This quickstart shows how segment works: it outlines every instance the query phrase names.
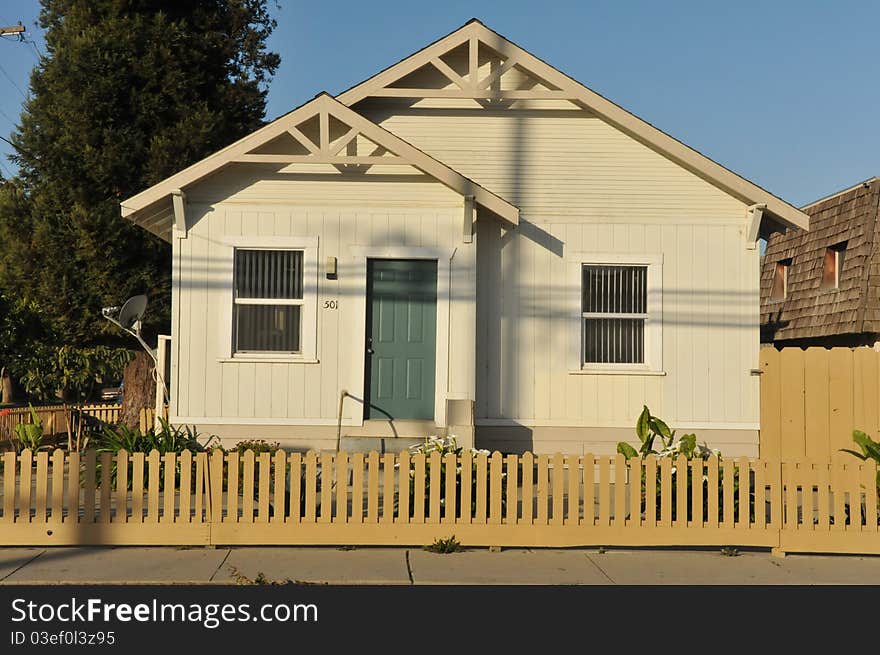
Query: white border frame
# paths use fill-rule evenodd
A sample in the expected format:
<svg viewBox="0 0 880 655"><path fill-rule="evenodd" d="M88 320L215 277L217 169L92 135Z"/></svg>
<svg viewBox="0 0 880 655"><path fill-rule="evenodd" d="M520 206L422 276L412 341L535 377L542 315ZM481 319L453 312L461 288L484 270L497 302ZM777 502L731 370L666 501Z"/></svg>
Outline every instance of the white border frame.
<svg viewBox="0 0 880 655"><path fill-rule="evenodd" d="M576 252L567 254L566 259L568 265L569 287L577 291L576 296L570 300L571 304L572 327L569 346L570 374L609 374L652 375L663 374L662 312L663 254L641 254ZM605 265L648 265L647 291L648 309L645 327L645 364L583 364L581 295L582 291L582 266L587 264Z"/></svg>
<svg viewBox="0 0 880 655"><path fill-rule="evenodd" d="M228 270L233 271L223 282L223 314L219 322L221 351L219 361L250 362L267 362L314 363L318 361L317 357L318 347L317 305L318 301L318 260L319 237L234 237L223 239L225 253L219 257L225 257ZM301 353L288 355L281 353L247 353L237 354L233 352L234 253L236 248L271 249L296 249L303 250L303 267L302 346Z"/></svg>
<svg viewBox="0 0 880 655"><path fill-rule="evenodd" d="M352 358L350 387L358 398L364 399L365 376L367 278L367 263L369 259L404 259L433 260L437 262L437 302L435 370L435 398L434 421L437 426L446 427L446 393L449 377L449 322L450 310L451 264L457 248L445 248L349 246L354 263L353 296L348 315L355 334L351 340L353 350L348 354ZM359 420L358 425L363 425L363 411L354 418Z"/></svg>

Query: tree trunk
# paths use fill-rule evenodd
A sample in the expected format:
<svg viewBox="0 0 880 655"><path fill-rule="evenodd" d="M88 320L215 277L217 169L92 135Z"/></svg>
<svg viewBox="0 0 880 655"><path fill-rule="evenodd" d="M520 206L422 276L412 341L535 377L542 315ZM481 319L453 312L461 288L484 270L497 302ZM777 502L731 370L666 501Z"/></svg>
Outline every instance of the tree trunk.
<svg viewBox="0 0 880 655"><path fill-rule="evenodd" d="M14 401L14 386L12 378L7 370L4 368L0 377L0 402L5 403L10 403Z"/></svg>
<svg viewBox="0 0 880 655"><path fill-rule="evenodd" d="M140 418L143 408L152 408L155 404L155 381L153 377L154 365L152 358L145 352L139 351L125 369L123 383L123 398L120 422L130 428L137 429L140 425Z"/></svg>

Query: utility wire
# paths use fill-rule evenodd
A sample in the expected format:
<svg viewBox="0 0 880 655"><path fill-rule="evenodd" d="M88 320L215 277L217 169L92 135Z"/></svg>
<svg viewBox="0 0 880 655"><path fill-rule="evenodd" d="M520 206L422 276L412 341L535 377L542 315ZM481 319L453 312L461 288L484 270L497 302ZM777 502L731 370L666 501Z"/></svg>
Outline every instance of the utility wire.
<svg viewBox="0 0 880 655"><path fill-rule="evenodd" d="M8 114L6 114L1 108L0 111L0 116L2 116L8 120L13 127L15 127L16 123L10 118Z"/></svg>
<svg viewBox="0 0 880 655"><path fill-rule="evenodd" d="M40 159L17 145L8 139L0 135L0 140L1 140L7 143L17 150L20 153L32 159L38 160Z"/></svg>
<svg viewBox="0 0 880 655"><path fill-rule="evenodd" d="M23 99L27 99L26 95L17 84L4 68L0 65L0 71L19 92Z"/></svg>

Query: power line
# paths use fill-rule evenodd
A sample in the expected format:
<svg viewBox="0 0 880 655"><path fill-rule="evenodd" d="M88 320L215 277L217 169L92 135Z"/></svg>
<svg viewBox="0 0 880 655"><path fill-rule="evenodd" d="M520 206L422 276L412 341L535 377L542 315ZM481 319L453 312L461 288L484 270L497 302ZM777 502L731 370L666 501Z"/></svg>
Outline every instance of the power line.
<svg viewBox="0 0 880 655"><path fill-rule="evenodd" d="M27 100L26 94L22 90L4 68L0 65L0 71L19 92L22 96L23 99Z"/></svg>
<svg viewBox="0 0 880 655"><path fill-rule="evenodd" d="M6 118L14 128L16 124L1 108L0 110L0 116L2 116Z"/></svg>
<svg viewBox="0 0 880 655"><path fill-rule="evenodd" d="M10 145L14 148L21 154L32 159L39 159L39 158L30 153L26 150L18 146L14 143L8 139L0 135L0 140L4 141Z"/></svg>

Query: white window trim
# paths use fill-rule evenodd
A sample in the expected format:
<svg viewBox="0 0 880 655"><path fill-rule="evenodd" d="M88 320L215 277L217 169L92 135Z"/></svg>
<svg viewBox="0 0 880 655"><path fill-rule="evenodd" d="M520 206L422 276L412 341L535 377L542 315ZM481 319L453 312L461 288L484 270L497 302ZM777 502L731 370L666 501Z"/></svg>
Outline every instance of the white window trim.
<svg viewBox="0 0 880 655"><path fill-rule="evenodd" d="M235 237L225 239L227 268L229 272L224 278L224 315L220 321L220 342L222 346L219 361L250 362L288 362L311 363L317 362L317 348L318 249L319 239L315 237ZM244 304L297 304L302 305L301 352L288 354L276 352L249 352L235 353L233 349L234 261L235 249L296 250L303 250L303 300L272 300L250 299Z"/></svg>
<svg viewBox="0 0 880 655"><path fill-rule="evenodd" d="M569 373L574 374L605 374L654 375L663 374L662 312L663 254L640 254L576 252L566 254L566 263L570 288L574 290L570 299L571 307L570 314L572 318L569 342ZM604 364L583 362L583 340L582 335L584 314L582 310L582 269L583 265L647 265L647 316L645 320L645 362L638 364ZM629 315L601 314L605 317L625 317Z"/></svg>

